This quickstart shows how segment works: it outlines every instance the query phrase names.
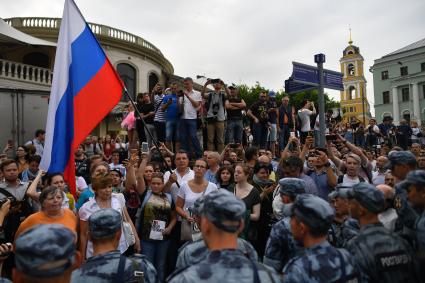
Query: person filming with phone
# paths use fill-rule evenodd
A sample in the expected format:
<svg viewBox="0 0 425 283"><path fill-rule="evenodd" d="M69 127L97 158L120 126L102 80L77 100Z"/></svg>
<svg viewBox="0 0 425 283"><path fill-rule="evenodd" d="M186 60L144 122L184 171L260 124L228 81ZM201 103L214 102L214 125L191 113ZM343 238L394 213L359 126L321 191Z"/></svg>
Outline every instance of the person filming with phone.
<svg viewBox="0 0 425 283"><path fill-rule="evenodd" d="M301 123L300 128L300 139L302 144L304 144L307 136L312 131L311 126L311 116L316 114L316 110L314 104L308 100L304 100L301 105L302 107L298 112L298 117Z"/></svg>

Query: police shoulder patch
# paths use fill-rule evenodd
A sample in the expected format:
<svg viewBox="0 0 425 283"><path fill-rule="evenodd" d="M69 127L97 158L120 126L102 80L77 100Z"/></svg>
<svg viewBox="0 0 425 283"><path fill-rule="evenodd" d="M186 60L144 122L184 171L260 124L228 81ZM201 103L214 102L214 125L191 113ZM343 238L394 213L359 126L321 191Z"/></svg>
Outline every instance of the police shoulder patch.
<svg viewBox="0 0 425 283"><path fill-rule="evenodd" d="M378 267L381 271L388 270L393 270L399 268L403 268L409 265L412 261L411 256L405 252L403 251L396 251L394 252L377 254L375 258L376 258Z"/></svg>

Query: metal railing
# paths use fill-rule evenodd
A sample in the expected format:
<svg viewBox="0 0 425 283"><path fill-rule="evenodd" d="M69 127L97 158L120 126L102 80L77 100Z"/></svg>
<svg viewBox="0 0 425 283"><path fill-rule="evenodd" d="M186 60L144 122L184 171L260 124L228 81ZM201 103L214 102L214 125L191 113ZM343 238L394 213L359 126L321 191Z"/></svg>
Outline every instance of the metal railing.
<svg viewBox="0 0 425 283"><path fill-rule="evenodd" d="M52 71L48 69L11 61L0 59L0 78L6 78L26 82L36 83L45 85L50 86L52 82Z"/></svg>
<svg viewBox="0 0 425 283"><path fill-rule="evenodd" d="M93 23L88 23L89 27L90 27L94 34L112 38L127 42L133 43L156 52L162 56L161 51L151 43L142 38L127 32L107 26ZM18 17L14 18L4 19L8 24L16 28L32 28L55 29L59 29L61 20L60 18L27 17L24 18Z"/></svg>

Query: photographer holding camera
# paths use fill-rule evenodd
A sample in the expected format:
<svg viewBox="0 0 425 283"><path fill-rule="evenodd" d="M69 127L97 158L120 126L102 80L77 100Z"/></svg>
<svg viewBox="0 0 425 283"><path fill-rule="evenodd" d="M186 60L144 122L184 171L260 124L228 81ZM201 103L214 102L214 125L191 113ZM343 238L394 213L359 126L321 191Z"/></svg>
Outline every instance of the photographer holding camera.
<svg viewBox="0 0 425 283"><path fill-rule="evenodd" d="M11 201L11 207L8 215L5 219L4 224L2 227L5 234L5 240L9 242L13 242L15 233L22 221L28 216L33 213L33 210L30 199L38 200L38 194L29 189L29 184L18 179L18 165L15 160L7 159L1 163L0 168L4 176L4 181L0 183L0 202L6 198Z"/></svg>
<svg viewBox="0 0 425 283"><path fill-rule="evenodd" d="M207 131L208 143L207 145L208 151L214 151L216 150L221 153L224 148L224 138L225 128L226 114L225 105L227 100L227 96L225 96L229 94L227 87L222 80L218 79L208 79L203 88L202 92L202 96L206 101L205 107L207 111L207 117L206 115L207 125ZM208 85L213 84L214 91L207 94L205 94ZM225 92L222 91L223 87Z"/></svg>

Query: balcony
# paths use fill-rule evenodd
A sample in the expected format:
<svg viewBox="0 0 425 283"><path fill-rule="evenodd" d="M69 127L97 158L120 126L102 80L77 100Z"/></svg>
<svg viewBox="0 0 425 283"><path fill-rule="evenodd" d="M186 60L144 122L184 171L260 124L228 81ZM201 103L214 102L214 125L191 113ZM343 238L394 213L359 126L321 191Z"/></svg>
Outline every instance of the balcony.
<svg viewBox="0 0 425 283"><path fill-rule="evenodd" d="M142 38L127 32L107 26L93 23L88 23L88 24L95 35L99 35L105 37L130 43L146 48L158 54L159 55L163 56L160 50L152 44ZM58 31L60 26L61 20L60 18L27 17L23 18L19 17L14 18L4 19L11 26L20 30L25 29L53 29Z"/></svg>
<svg viewBox="0 0 425 283"><path fill-rule="evenodd" d="M47 86L51 86L52 80L52 71L48 69L11 61L5 60L0 59L0 78L2 78L24 82L27 82Z"/></svg>

